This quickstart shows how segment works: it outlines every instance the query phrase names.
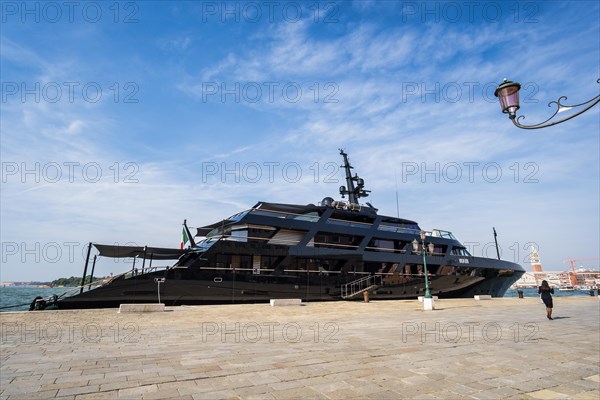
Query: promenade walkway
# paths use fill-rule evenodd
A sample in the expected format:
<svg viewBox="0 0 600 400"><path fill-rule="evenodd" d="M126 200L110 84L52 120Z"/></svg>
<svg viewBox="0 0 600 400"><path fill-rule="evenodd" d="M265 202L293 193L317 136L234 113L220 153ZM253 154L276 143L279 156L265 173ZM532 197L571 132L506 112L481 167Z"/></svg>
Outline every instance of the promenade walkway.
<svg viewBox="0 0 600 400"><path fill-rule="evenodd" d="M536 298L512 298L478 301L467 299L437 301L436 310L425 312L417 301L394 301L311 303L303 306L272 307L267 304L174 307L163 313L117 314L117 309L0 313L0 399L195 399L452 399L465 398L488 399L600 399L600 300L596 297L556 297L555 302L555 320L546 320L544 305Z"/></svg>

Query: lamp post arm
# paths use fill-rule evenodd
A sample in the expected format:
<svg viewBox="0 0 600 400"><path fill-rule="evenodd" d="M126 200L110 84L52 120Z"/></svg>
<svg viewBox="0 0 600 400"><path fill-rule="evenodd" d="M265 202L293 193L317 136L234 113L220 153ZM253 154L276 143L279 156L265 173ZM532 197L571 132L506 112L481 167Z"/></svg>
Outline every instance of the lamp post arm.
<svg viewBox="0 0 600 400"><path fill-rule="evenodd" d="M562 123L571 119L585 112L600 102L600 95L587 102L578 105L572 106L565 106L560 104L560 100L567 97L561 97L558 101L554 101L549 103L549 107L554 103L558 105L558 108L552 116L546 120L538 124L532 125L524 125L520 123L520 120L525 118L524 116L520 116L517 118L512 118L513 124L518 127L524 129L536 129L548 127ZM571 108L583 105L588 103L591 102L588 106L581 110L563 119L547 123L552 119L553 119L562 108L567 107Z"/></svg>
<svg viewBox="0 0 600 400"><path fill-rule="evenodd" d="M556 111L549 118L544 121L534 125L524 125L520 123L521 119L526 119L522 116L516 117L516 115L511 115L510 118L515 126L524 129L538 129L553 126L569 120L585 112L600 102L600 95L599 95L585 102L579 104L571 105L562 104L562 100L567 100L567 96L561 96L558 100L549 102L548 107L556 106ZM550 122L561 110L581 107L586 106L583 109L563 119L551 122ZM596 83L600 84L600 79L598 79Z"/></svg>

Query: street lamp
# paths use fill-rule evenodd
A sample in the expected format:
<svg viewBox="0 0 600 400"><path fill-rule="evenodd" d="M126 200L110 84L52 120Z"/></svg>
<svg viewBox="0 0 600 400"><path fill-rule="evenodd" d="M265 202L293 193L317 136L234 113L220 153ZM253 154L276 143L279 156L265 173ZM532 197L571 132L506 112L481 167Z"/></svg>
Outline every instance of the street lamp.
<svg viewBox="0 0 600 400"><path fill-rule="evenodd" d="M497 87L494 94L499 100L503 113L507 114L515 126L524 129L537 129L552 126L569 120L585 112L600 102L600 95L580 104L570 105L562 104L562 100L567 100L567 96L561 96L558 100L549 102L548 107L556 106L556 111L546 120L534 125L521 125L520 120L526 118L523 116L516 117L516 113L519 108L519 97L518 93L521 87L520 83L509 81L506 79ZM550 122L558 113L578 107L584 107L583 109L565 118L556 121ZM600 84L600 78L596 82Z"/></svg>
<svg viewBox="0 0 600 400"><path fill-rule="evenodd" d="M426 232L421 230L420 235L422 245L421 252L423 259L425 282L424 309L428 310L433 309L433 300L430 292L428 274L426 260L426 255L433 255L434 247L433 243L429 243L428 247L425 246L425 242ZM415 238L412 242L413 250L415 253L419 254L419 243Z"/></svg>

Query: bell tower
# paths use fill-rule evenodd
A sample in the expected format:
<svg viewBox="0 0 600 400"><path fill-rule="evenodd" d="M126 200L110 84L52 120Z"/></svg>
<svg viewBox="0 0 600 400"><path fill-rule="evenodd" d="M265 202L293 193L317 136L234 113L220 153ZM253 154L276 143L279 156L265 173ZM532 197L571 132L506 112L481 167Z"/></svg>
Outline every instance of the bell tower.
<svg viewBox="0 0 600 400"><path fill-rule="evenodd" d="M533 244L530 248L530 261L532 269L536 284L536 287L540 285L542 280L546 278L546 274L542 272L542 267L539 255Z"/></svg>
<svg viewBox="0 0 600 400"><path fill-rule="evenodd" d="M535 273L539 273L543 272L541 263L540 258L538 253L535 249L533 245L530 248L530 262L532 267L532 271Z"/></svg>

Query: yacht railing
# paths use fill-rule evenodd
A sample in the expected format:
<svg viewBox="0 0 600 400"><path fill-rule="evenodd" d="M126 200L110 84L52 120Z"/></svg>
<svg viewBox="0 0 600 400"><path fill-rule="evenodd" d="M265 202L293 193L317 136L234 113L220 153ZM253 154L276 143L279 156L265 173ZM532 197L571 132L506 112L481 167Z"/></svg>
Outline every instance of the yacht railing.
<svg viewBox="0 0 600 400"><path fill-rule="evenodd" d="M138 276L144 274L155 272L161 270L165 270L171 268L168 266L155 266L153 267L147 267L142 270L140 267L140 269L136 268L134 270L130 270L122 274L124 277L124 279L130 279Z"/></svg>
<svg viewBox="0 0 600 400"><path fill-rule="evenodd" d="M348 283L341 286L341 297L345 299L353 297L359 294L378 287L382 285L382 277L379 275L369 275Z"/></svg>

